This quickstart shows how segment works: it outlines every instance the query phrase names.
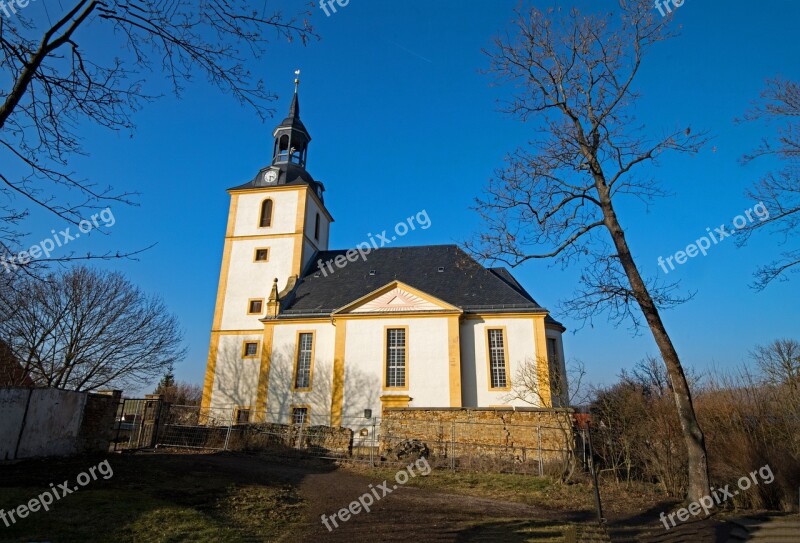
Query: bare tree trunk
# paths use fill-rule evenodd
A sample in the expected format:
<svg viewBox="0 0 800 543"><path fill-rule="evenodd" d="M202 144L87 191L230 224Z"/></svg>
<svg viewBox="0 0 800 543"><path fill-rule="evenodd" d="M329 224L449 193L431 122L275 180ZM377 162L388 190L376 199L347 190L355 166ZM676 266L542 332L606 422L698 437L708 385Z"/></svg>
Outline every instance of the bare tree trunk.
<svg viewBox="0 0 800 543"><path fill-rule="evenodd" d="M638 304L646 320L666 366L687 450L688 460L688 500L696 501L710 493L708 466L704 436L696 417L688 383L677 353L664 325L659 312L642 278L629 249L624 232L617 218L605 183L601 181L597 183L605 224L610 232L622 266L630 282L631 287Z"/></svg>

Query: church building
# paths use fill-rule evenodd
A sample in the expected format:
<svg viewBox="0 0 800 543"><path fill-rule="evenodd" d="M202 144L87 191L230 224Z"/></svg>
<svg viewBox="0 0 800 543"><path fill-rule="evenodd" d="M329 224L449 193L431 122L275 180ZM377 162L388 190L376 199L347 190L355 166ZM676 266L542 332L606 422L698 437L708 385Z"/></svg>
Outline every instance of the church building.
<svg viewBox="0 0 800 543"><path fill-rule="evenodd" d="M386 407L460 408L532 407L513 394L512 384L521 371L536 377L538 407L559 407L567 394L556 384L564 381L563 327L549 315L505 268L485 268L456 245L378 248L368 253L328 248L333 216L325 204L325 187L306 170L311 136L301 120L297 84L288 115L275 129L271 163L260 170L250 182L229 189L230 204L202 403L203 409L235 409L237 422L259 421L344 426L367 416L379 417Z"/></svg>

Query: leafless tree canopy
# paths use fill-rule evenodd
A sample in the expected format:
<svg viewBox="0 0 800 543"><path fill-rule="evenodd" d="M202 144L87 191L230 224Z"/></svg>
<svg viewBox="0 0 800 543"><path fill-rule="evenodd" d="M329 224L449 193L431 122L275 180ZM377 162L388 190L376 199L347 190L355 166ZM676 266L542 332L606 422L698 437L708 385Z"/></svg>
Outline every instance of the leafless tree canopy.
<svg viewBox="0 0 800 543"><path fill-rule="evenodd" d="M0 335L9 345L25 376L30 376L38 386L77 390L94 390L112 387L134 387L152 382L184 357L182 335L176 317L170 314L160 299L146 295L117 272L109 273L78 266L58 275L52 274L43 281L33 278L22 279L26 283L0 295L0 312L5 316L0 322Z"/></svg>
<svg viewBox="0 0 800 543"><path fill-rule="evenodd" d="M767 139L752 153L744 157L746 163L761 157L776 157L783 166L770 172L747 192L750 198L764 203L770 214L767 220L752 224L742 230L738 243L743 245L756 230L765 229L778 236L785 248L775 260L758 268L755 273L754 288L761 290L775 280L787 280L789 273L796 273L800 268L800 249L797 245L796 237L800 231L800 83L783 79L776 79L768 82L758 105L745 116L746 121L764 120L778 123L777 135L773 142Z"/></svg>
<svg viewBox="0 0 800 543"><path fill-rule="evenodd" d="M567 308L588 321L600 311L610 311L613 320L639 323L639 311L630 307L637 302L608 231L604 200L616 201L629 196L648 203L664 193L654 180L636 172L668 151L696 153L706 137L685 127L658 136L640 126L631 111L638 97L634 85L643 57L653 45L671 36L660 17L654 18L652 6L633 3L620 17L587 15L574 10L564 13L557 10L544 13L534 9L518 18L516 37L498 39L490 55L493 73L501 82L512 82L519 92L507 111L534 126L530 143L507 157L507 164L489 184L487 196L476 206L488 226L469 247L483 258L500 260L514 266L531 259L554 258L565 267L583 261L581 286ZM668 307L686 299L675 294L675 287L650 278L646 283L657 306Z"/></svg>
<svg viewBox="0 0 800 543"><path fill-rule="evenodd" d="M800 390L800 341L785 338L775 340L766 345L759 345L751 352L751 356L758 366L767 384L778 386L786 386L796 395Z"/></svg>
<svg viewBox="0 0 800 543"><path fill-rule="evenodd" d="M27 205L41 206L67 222L76 224L87 210L117 203L131 203L132 194L88 181L70 169L70 157L84 153L79 132L80 126L91 123L116 131L133 131L133 114L146 102L157 97L148 94L144 83L149 73L163 74L175 95L180 95L188 81L201 76L252 109L262 118L269 113L268 104L274 97L259 79L246 68L246 60L261 58L272 39L298 39L304 43L315 34L306 20L288 17L270 8L267 2L255 4L246 0L138 0L123 2L112 0L74 0L67 5L47 3L48 21L44 29L19 7L13 17L0 17L0 140L0 249L8 250L20 238L19 223L25 218ZM87 44L92 41L104 43L102 51Z"/></svg>

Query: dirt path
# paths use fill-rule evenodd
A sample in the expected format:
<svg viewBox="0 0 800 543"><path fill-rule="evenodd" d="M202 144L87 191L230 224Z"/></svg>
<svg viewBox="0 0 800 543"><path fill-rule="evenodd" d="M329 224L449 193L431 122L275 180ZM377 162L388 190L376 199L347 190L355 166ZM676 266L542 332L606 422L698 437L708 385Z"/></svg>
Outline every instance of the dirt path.
<svg viewBox="0 0 800 543"><path fill-rule="evenodd" d="M394 480L387 486L391 493L376 502L368 513L363 511L344 522L337 519L338 528L329 520L330 531L322 524L321 514L332 515L369 491L371 484L380 497L384 491L378 489L382 481L340 470L329 473L310 475L304 478L299 488L308 505L308 529L303 533L301 541L322 541L356 543L365 542L423 541L428 542L448 542L467 541L470 523L503 524L506 519L524 519L541 518L543 513L530 506L472 497L438 493L411 487L395 487ZM515 541L504 537L502 541Z"/></svg>

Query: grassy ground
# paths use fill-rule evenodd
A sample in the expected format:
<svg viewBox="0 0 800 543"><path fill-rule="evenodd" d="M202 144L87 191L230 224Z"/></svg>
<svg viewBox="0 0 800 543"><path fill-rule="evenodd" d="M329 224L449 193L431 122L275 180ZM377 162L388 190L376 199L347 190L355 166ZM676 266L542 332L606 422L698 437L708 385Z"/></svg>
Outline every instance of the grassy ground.
<svg viewBox="0 0 800 543"><path fill-rule="evenodd" d="M592 518L595 513L594 490L589 481L580 480L567 484L548 478L541 478L528 475L509 474L455 472L445 470L435 470L427 477L410 478L407 485L421 488L528 504L560 513L571 512L578 519ZM671 502L653 485L637 483L625 484L605 481L601 483L601 494L605 516L620 517L624 518L656 506ZM360 463L346 466L348 470L364 474L370 474L379 479L392 479L399 468L372 468Z"/></svg>
<svg viewBox="0 0 800 543"><path fill-rule="evenodd" d="M186 462L185 458L164 456L155 457L112 456L109 460L115 474L109 479L95 481L54 503L48 512L38 511L8 527L0 523L0 541L22 541L79 542L94 541L137 542L209 542L279 541L301 517L302 503L291 484L243 477L236 473L195 462ZM3 467L0 482L0 508L8 510L25 503L49 488L49 484L70 480L73 486L76 476L97 462L82 459L52 461L45 465L35 462Z"/></svg>

